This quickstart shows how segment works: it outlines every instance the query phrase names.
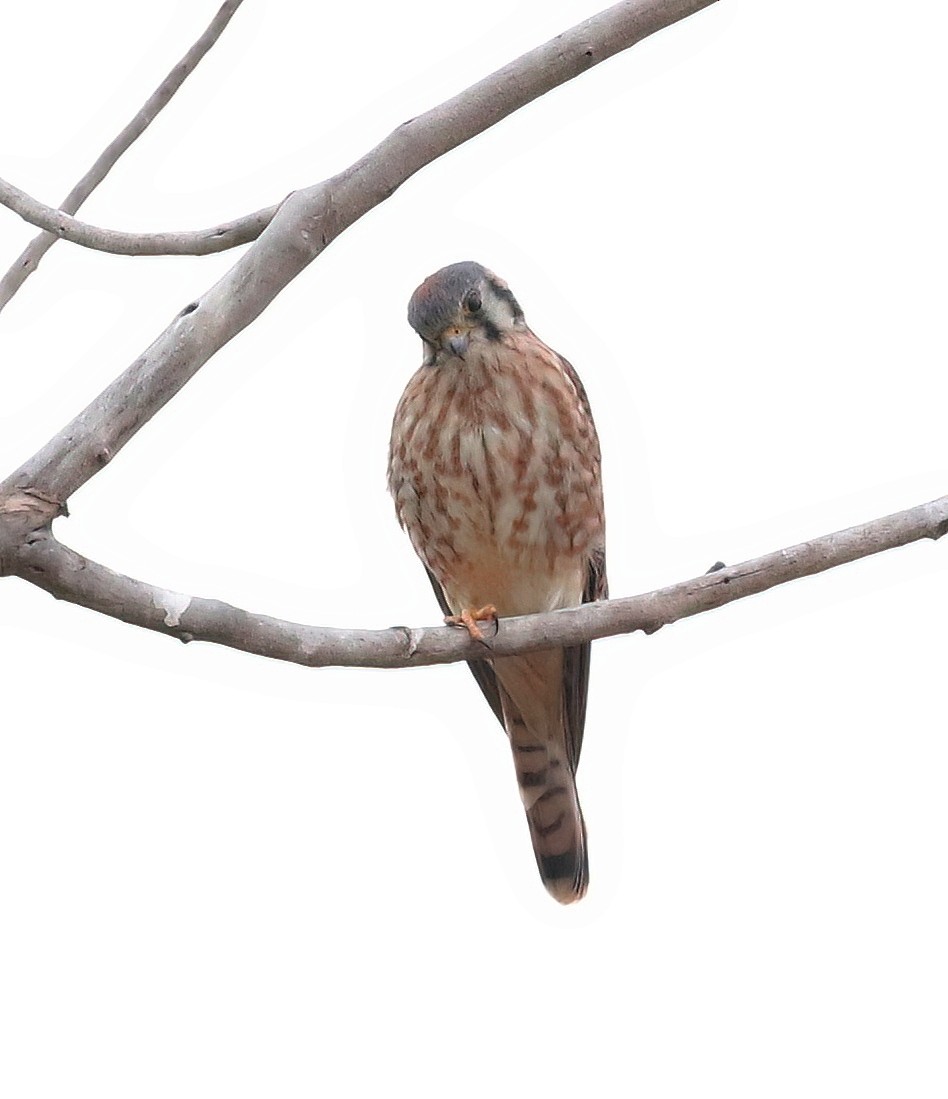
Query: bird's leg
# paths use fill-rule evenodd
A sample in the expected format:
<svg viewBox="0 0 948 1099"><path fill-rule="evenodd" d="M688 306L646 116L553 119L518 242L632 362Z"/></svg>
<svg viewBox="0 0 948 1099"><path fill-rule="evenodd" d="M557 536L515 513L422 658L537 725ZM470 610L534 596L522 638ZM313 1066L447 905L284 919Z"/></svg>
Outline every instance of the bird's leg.
<svg viewBox="0 0 948 1099"><path fill-rule="evenodd" d="M477 622L496 621L497 616L496 606L489 604L477 609L462 609L461 614L446 616L444 620L446 624L466 627L471 638L480 641L485 641L485 637Z"/></svg>

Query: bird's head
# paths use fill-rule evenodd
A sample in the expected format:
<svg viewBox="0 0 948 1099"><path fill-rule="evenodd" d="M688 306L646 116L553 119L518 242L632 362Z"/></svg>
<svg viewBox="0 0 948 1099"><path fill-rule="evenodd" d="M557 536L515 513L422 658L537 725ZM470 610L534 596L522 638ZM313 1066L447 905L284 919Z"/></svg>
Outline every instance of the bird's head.
<svg viewBox="0 0 948 1099"><path fill-rule="evenodd" d="M525 327L523 313L513 294L502 280L476 262L464 261L443 268L430 276L416 289L409 303L408 321L425 343L427 360L432 361L440 354L464 359L473 339L499 341L508 330Z"/></svg>

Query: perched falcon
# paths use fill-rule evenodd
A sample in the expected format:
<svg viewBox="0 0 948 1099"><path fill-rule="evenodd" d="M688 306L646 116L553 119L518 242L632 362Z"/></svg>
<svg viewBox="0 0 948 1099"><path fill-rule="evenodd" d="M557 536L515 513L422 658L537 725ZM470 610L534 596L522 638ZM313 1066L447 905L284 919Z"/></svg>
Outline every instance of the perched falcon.
<svg viewBox="0 0 948 1099"><path fill-rule="evenodd" d="M479 621L569 607L607 597L600 449L587 397L574 368L530 331L517 300L504 282L476 262L461 262L446 267L427 278L411 297L407 319L423 341L424 361L407 385L395 412L390 447L388 478L398 517L427 570L444 615L481 637ZM585 828L575 784L585 718L590 651L589 644L469 663L475 678L508 735L540 875L552 896L564 904L582 898L589 883Z"/></svg>

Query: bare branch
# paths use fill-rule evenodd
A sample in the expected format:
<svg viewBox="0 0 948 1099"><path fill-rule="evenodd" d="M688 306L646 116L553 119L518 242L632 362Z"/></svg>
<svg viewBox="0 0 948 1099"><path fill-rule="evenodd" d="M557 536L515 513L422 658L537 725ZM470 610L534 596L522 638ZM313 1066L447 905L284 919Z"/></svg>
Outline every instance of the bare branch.
<svg viewBox="0 0 948 1099"><path fill-rule="evenodd" d="M54 241L61 238L73 243L96 250L114 254L134 256L181 255L207 255L223 251L256 240L272 219L279 206L272 206L207 229L192 231L172 231L152 233L129 232L99 227L81 221L57 209L45 205L5 180L0 179L0 203L30 223L46 231L35 238L0 283L0 310L6 304Z"/></svg>
<svg viewBox="0 0 948 1099"><path fill-rule="evenodd" d="M201 36L172 69L134 117L112 141L60 205L58 217L71 221L68 217L76 212L126 151L149 126L216 42L243 0L226 0ZM0 200L32 223L48 231L34 238L0 281L0 311L5 306L37 266L45 253L65 233L58 227L54 217L39 220L22 212L3 198L4 183L0 188ZM31 203L35 201L18 192ZM139 251L125 254L146 254Z"/></svg>
<svg viewBox="0 0 948 1099"><path fill-rule="evenodd" d="M187 305L146 351L127 370L38 453L0 484L0 494L26 488L61 503L97 472L223 346L268 307L275 296L349 226L388 197L414 173L543 94L668 25L710 5L716 0L625 0L524 55L443 104L401 125L367 155L333 178L289 195L253 247L200 299Z"/></svg>
<svg viewBox="0 0 948 1099"><path fill-rule="evenodd" d="M784 549L650 593L543 614L503 619L494 638L486 643L472 641L465 631L448 627L394 628L378 631L314 627L263 616L214 600L163 590L111 571L60 544L46 529L36 532L28 543L15 551L7 570L61 598L124 621L187 641L204 640L263 656L310 666L413 667L498 656L574 644L638 630L651 633L666 625L793 580L925 538L938 539L948 532L948 495L917 507Z"/></svg>

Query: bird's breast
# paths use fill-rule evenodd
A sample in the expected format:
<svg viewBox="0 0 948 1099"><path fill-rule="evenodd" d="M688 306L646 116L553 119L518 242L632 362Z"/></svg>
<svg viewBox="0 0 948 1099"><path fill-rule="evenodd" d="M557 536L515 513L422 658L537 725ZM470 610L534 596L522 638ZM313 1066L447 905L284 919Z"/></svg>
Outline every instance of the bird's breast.
<svg viewBox="0 0 948 1099"><path fill-rule="evenodd" d="M410 382L396 412L390 460L390 485L399 515L421 557L438 578L452 602L466 606L494 603L501 614L527 613L581 602L584 564L591 544L602 536L598 441L592 424L556 356L533 338L536 347L497 341L447 365L423 367Z"/></svg>

